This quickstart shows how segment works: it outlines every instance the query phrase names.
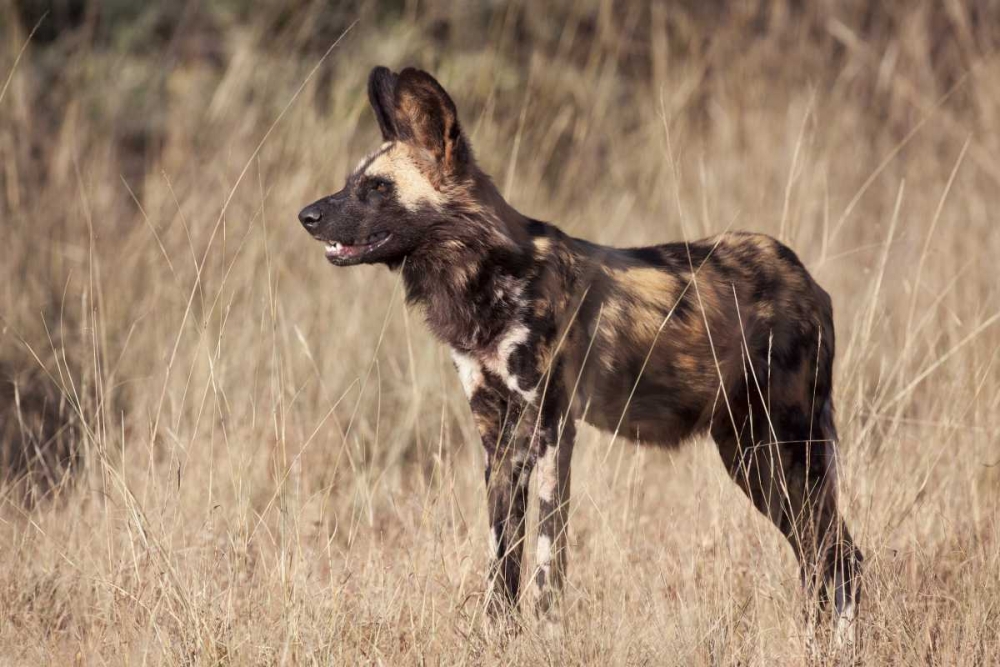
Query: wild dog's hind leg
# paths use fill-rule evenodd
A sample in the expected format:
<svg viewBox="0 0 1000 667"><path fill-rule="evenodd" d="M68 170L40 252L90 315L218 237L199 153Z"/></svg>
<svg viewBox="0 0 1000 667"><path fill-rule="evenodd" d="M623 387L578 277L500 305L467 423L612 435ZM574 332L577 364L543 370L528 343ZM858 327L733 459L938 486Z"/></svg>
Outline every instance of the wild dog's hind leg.
<svg viewBox="0 0 1000 667"><path fill-rule="evenodd" d="M837 506L836 437L832 419L832 406L828 396L816 396L819 406L811 420L807 406L775 404L769 412L745 390L729 396L730 410L720 406L713 418L712 434L731 476L750 498L757 509L778 527L793 547L800 564L803 583L809 593L818 597L822 606L827 607L830 601L827 589L832 587L839 634L843 634L853 621L860 595L861 553L856 547Z"/></svg>

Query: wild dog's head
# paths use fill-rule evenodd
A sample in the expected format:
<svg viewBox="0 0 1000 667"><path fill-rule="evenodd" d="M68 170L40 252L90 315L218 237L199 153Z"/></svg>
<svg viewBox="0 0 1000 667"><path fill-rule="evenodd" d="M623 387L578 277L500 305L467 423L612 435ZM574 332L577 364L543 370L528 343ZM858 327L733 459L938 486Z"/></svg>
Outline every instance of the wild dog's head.
<svg viewBox="0 0 1000 667"><path fill-rule="evenodd" d="M348 177L344 189L309 205L300 212L299 219L312 236L326 244L326 256L331 263L342 266L366 263L385 263L395 267L406 257L435 245L454 243L463 232L458 225L458 217L467 220L468 209L475 206L475 190L481 176L475 166L467 139L462 132L454 102L440 84L426 72L408 68L397 74L383 67L375 67L368 78L368 95L384 140L380 148L368 155Z"/></svg>

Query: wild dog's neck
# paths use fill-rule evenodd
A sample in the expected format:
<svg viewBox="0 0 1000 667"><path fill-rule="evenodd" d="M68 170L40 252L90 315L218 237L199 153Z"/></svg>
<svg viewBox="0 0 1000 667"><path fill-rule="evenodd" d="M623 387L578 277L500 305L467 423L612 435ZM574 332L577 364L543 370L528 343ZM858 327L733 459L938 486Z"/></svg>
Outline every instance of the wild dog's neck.
<svg viewBox="0 0 1000 667"><path fill-rule="evenodd" d="M441 340L457 349L467 351L488 347L517 316L523 305L522 295L529 277L531 252L527 229L527 219L506 203L486 177L482 177L474 192L474 205L450 215L442 222L445 240L434 240L408 257L403 267L403 277L408 301L424 307L428 325Z"/></svg>

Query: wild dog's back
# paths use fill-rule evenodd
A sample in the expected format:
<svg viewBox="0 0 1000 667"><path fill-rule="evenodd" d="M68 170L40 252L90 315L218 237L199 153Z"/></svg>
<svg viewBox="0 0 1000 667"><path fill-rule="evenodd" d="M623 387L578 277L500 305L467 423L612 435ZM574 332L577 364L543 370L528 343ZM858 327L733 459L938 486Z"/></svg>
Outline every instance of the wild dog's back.
<svg viewBox="0 0 1000 667"><path fill-rule="evenodd" d="M569 386L579 386L573 404L576 415L599 427L647 442L670 445L705 427L725 394L719 388L757 374L763 389L772 368L780 367L783 377L794 377L796 384L817 379L827 384L833 353L832 312L828 295L815 283L793 252L773 238L761 234L729 233L698 241L629 249L613 249L560 235L543 237L549 270L564 277L541 274L550 288L541 290L536 297L561 299L563 303L533 307L538 312L548 307L560 311L564 322L575 319L560 350ZM565 298L567 286L583 300L578 309ZM803 387L788 387L786 382L774 391L802 393ZM816 374L816 360L821 360L824 372ZM744 361L748 354L753 361L753 373ZM564 250L551 247L562 243Z"/></svg>

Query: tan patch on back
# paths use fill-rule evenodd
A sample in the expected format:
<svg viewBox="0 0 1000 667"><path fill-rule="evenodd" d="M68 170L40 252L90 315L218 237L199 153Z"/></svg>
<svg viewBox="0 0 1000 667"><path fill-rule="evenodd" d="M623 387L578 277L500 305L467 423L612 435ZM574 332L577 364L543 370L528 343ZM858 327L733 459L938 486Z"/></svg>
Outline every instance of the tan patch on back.
<svg viewBox="0 0 1000 667"><path fill-rule="evenodd" d="M437 190L419 165L418 161L407 145L397 142L373 160L365 170L365 176L378 176L394 182L397 198L404 207L411 211L427 205L438 208L444 205L445 195Z"/></svg>
<svg viewBox="0 0 1000 667"><path fill-rule="evenodd" d="M605 352L601 353L599 357L602 365L608 370L614 370L616 359L615 355L612 351L616 349L628 325L625 306L621 301L612 296L603 302L600 315L599 334L604 341Z"/></svg>
<svg viewBox="0 0 1000 667"><path fill-rule="evenodd" d="M616 328L620 327L629 330L638 341L644 344L652 344L672 307L683 289L676 276L661 269L649 267L636 267L623 270L608 270L609 274L618 286L621 292L629 296L628 303L618 303L613 299L606 303L605 315L609 316L609 323Z"/></svg>
<svg viewBox="0 0 1000 667"><path fill-rule="evenodd" d="M549 253L551 246L551 241L548 237L541 236L533 238L533 243L537 256L544 256Z"/></svg>
<svg viewBox="0 0 1000 667"><path fill-rule="evenodd" d="M649 267L636 267L623 270L613 270L609 272L613 279L626 291L639 300L660 303L672 303L678 291L679 286L676 278L665 270Z"/></svg>
<svg viewBox="0 0 1000 667"><path fill-rule="evenodd" d="M614 297L610 297L604 302L601 317L601 327L605 329L609 329L613 332L622 330L627 324L625 306L621 301Z"/></svg>
<svg viewBox="0 0 1000 667"><path fill-rule="evenodd" d="M753 308L757 318L761 320L769 321L773 319L775 315L774 306L771 302L761 301L753 304Z"/></svg>

